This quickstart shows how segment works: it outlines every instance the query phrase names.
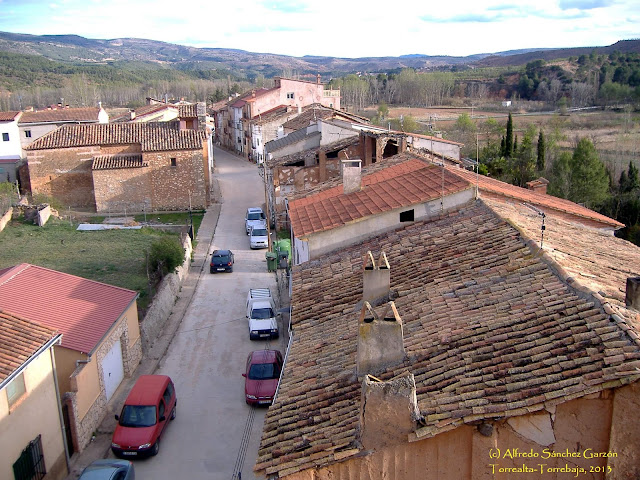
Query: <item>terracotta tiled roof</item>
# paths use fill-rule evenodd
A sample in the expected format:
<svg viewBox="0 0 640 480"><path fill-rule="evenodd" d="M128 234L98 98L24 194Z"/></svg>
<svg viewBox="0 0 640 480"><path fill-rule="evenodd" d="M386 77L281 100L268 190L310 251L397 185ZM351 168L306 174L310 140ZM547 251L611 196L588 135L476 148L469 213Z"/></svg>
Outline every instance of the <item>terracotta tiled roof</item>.
<svg viewBox="0 0 640 480"><path fill-rule="evenodd" d="M560 265L575 279L614 304L624 306L625 302L626 278L640 276L640 248L630 242L613 236L610 232L606 233L592 228L585 227L578 223L568 221L549 208L546 213L543 246L543 250ZM494 199L483 199L494 211L524 231L531 238L540 244L542 223L540 215L522 203L504 202Z"/></svg>
<svg viewBox="0 0 640 480"><path fill-rule="evenodd" d="M475 185L477 179L479 191L484 191L510 199L514 199L534 205L546 211L549 209L555 210L602 223L608 226L619 228L624 226L624 224L586 208L568 200L522 188L482 175L476 175L476 173L464 169L453 167L448 167L451 171L472 183Z"/></svg>
<svg viewBox="0 0 640 480"><path fill-rule="evenodd" d="M19 111L7 111L5 112L0 112L0 121L5 122L10 122L15 120L19 117L21 112Z"/></svg>
<svg viewBox="0 0 640 480"><path fill-rule="evenodd" d="M78 125L65 125L39 138L24 148L28 150L33 150L77 147L99 145L140 144L143 152L177 150L202 150L202 144L206 139L205 131L189 130L180 130L177 122L151 122L149 123L121 123Z"/></svg>
<svg viewBox="0 0 640 480"><path fill-rule="evenodd" d="M358 123L370 126L369 120L365 117L351 114L318 104L314 104L305 106L301 114L283 124L283 128L290 130L297 130L308 126L318 120L324 120L334 118L344 119Z"/></svg>
<svg viewBox="0 0 640 480"><path fill-rule="evenodd" d="M92 170L105 170L114 169L137 168L148 166L148 163L143 161L142 155L108 155L104 156L95 156L92 163Z"/></svg>
<svg viewBox="0 0 640 480"><path fill-rule="evenodd" d="M407 371L415 376L418 406L425 423L415 431L417 436L427 438L469 422L522 415L637 380L640 365L639 316L628 310L635 323L631 324L592 296L573 289L557 272L557 265L533 254L531 241L487 207L482 201L432 222L419 222L321 259L292 268L292 326L294 334L277 399L267 412L256 468L262 474L283 476L306 469L330 464L360 451L359 418L362 387L356 376L356 356L364 255L369 249L377 259L380 251L386 252L391 267L390 298L394 301L404 326L405 361L375 376L385 380Z"/></svg>
<svg viewBox="0 0 640 480"><path fill-rule="evenodd" d="M238 99L231 104L229 106L233 108L241 108L245 106L247 102L246 101L242 99Z"/></svg>
<svg viewBox="0 0 640 480"><path fill-rule="evenodd" d="M0 310L0 383L4 382L11 374L27 361L42 347L56 336L56 331L39 324Z"/></svg>
<svg viewBox="0 0 640 480"><path fill-rule="evenodd" d="M101 283L41 267L28 264L21 264L0 272L0 309L4 310L63 333L62 346L85 353L91 353L112 326L137 298L137 292ZM31 299L38 299L34 301L24 301L27 293Z"/></svg>
<svg viewBox="0 0 640 480"><path fill-rule="evenodd" d="M362 176L362 190L344 195L342 184L304 197L290 201L289 205L292 228L295 235L300 238L310 234L331 229L361 218L436 199L469 188L468 182L432 164L431 165L415 158Z"/></svg>
<svg viewBox="0 0 640 480"><path fill-rule="evenodd" d="M182 118L197 118L198 114L197 113L197 105L195 104L191 104L187 105L180 105L179 108L179 117Z"/></svg>
<svg viewBox="0 0 640 480"><path fill-rule="evenodd" d="M87 107L85 108L65 108L28 112L24 112L19 122L21 124L49 122L99 122L99 116L100 108L96 107Z"/></svg>

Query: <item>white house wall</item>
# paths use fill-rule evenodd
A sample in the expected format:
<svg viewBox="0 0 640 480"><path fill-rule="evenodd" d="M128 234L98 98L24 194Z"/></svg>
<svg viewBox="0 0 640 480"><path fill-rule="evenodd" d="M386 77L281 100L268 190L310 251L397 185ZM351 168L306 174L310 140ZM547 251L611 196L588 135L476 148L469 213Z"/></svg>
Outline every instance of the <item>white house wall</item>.
<svg viewBox="0 0 640 480"><path fill-rule="evenodd" d="M20 141L20 132L16 121L12 121L10 122L0 122L0 133L4 134L6 133L9 137L8 141L3 141L3 135L0 135L0 157L10 158L9 157L18 159L22 157L22 147Z"/></svg>
<svg viewBox="0 0 640 480"><path fill-rule="evenodd" d="M437 155L443 155L446 157L451 157L460 160L460 145L457 144L439 141L436 137L433 140L415 136L408 136L408 143L412 145L416 149L425 149L433 152Z"/></svg>
<svg viewBox="0 0 640 480"><path fill-rule="evenodd" d="M471 201L475 196L475 191L472 187L464 191L444 196L444 207L441 206L441 199L434 200L426 203L400 208L380 214L370 216L351 222L330 230L316 233L304 238L308 243L308 250L307 259L312 260L339 249L359 243L365 239L370 238L381 233L405 226L415 222L436 217L444 210L446 212L457 208ZM404 222L400 222L400 213L414 209L414 222ZM303 263L303 255L299 255L299 263Z"/></svg>

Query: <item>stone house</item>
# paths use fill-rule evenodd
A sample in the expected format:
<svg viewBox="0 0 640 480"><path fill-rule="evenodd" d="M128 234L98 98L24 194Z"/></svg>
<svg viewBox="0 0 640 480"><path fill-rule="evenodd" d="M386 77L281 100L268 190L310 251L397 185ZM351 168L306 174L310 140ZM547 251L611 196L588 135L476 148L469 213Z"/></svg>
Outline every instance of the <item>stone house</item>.
<svg viewBox="0 0 640 480"><path fill-rule="evenodd" d="M98 212L108 212L203 209L210 203L210 188L213 165L213 149L209 135L198 127L198 114L170 122L128 123L65 126L44 136L27 146L28 191L33 194L43 194L53 197L68 206L93 209Z"/></svg>
<svg viewBox="0 0 640 480"><path fill-rule="evenodd" d="M54 330L7 312L0 309L0 447L2 451L0 458L0 478L45 478L55 480L66 478L68 471L68 460L65 448L65 436L56 380L53 348L61 342L61 335ZM30 472L38 476L25 476Z"/></svg>
<svg viewBox="0 0 640 480"><path fill-rule="evenodd" d="M541 478L564 478L568 475L596 479L625 479L640 476L640 418L636 413L640 396L640 247L569 219L557 210L548 210L544 246L538 243L540 224L538 214L522 203L479 198L449 211L370 237L355 245L325 253L315 260L292 267L291 343L275 401L267 412L255 472L270 478L315 480L336 478L475 479L523 477L526 471ZM315 224L317 210L309 210L301 223ZM334 201L335 211L343 206ZM333 211L326 218L339 215Z"/></svg>
<svg viewBox="0 0 640 480"><path fill-rule="evenodd" d="M0 182L15 182L17 178L17 170L23 161L23 157L18 122L23 112L13 111L0 112Z"/></svg>
<svg viewBox="0 0 640 480"><path fill-rule="evenodd" d="M61 343L54 346L56 374L61 403L65 414L65 429L71 433L70 452L83 450L90 441L93 433L100 424L106 412L107 403L125 376L130 377L141 360L142 352L137 310L137 292L113 286L29 264L21 264L0 271L0 308L27 320L56 331L62 335Z"/></svg>

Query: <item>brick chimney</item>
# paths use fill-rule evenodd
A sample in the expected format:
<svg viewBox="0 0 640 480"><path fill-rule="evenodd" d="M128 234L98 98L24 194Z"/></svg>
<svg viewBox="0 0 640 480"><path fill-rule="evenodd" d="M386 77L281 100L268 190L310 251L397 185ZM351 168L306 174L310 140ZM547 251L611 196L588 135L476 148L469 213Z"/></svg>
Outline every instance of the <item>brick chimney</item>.
<svg viewBox="0 0 640 480"><path fill-rule="evenodd" d="M366 300L362 305L359 321L359 328L357 345L356 366L358 376L379 373L389 367L402 362L405 356L402 321L393 302L389 302L375 309Z"/></svg>
<svg viewBox="0 0 640 480"><path fill-rule="evenodd" d="M539 178L526 183L527 189L531 190L537 193L546 194L547 192L547 186L550 182L546 179L542 177Z"/></svg>
<svg viewBox="0 0 640 480"><path fill-rule="evenodd" d="M625 300L626 306L634 309L640 311L640 277L628 277L626 284L626 295Z"/></svg>
<svg viewBox="0 0 640 480"><path fill-rule="evenodd" d="M377 300L388 297L390 289L390 267L385 252L381 252L377 263L369 250L365 256L363 267L363 300L371 304L375 304L375 300Z"/></svg>
<svg viewBox="0 0 640 480"><path fill-rule="evenodd" d="M343 190L345 194L353 193L361 190L361 159L350 159L348 160L342 160L341 163L342 170Z"/></svg>
<svg viewBox="0 0 640 480"><path fill-rule="evenodd" d="M205 129L206 123L206 103L204 102L197 102L196 107L196 112L198 125L198 129L203 130Z"/></svg>
<svg viewBox="0 0 640 480"><path fill-rule="evenodd" d="M407 372L388 381L382 381L371 375L366 375L362 382L360 417L360 440L365 450L375 450L389 446L406 444L408 435L416 430L416 421L421 417L417 401L415 381L413 374Z"/></svg>

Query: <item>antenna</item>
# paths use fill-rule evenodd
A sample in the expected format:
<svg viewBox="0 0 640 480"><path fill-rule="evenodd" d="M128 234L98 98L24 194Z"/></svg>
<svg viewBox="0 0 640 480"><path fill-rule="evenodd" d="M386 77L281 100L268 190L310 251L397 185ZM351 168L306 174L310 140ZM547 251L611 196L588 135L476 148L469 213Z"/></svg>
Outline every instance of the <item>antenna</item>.
<svg viewBox="0 0 640 480"><path fill-rule="evenodd" d="M545 222L546 214L542 211L535 207L527 203L522 204L524 205L535 212L542 217L541 232L541 238L540 247L542 250L543 246L544 236L544 232L546 228L545 226Z"/></svg>

